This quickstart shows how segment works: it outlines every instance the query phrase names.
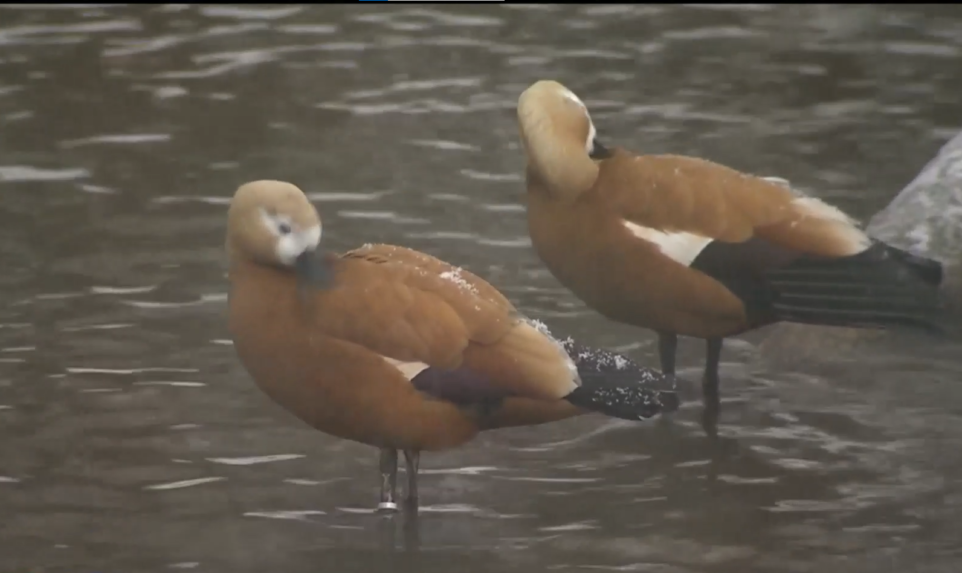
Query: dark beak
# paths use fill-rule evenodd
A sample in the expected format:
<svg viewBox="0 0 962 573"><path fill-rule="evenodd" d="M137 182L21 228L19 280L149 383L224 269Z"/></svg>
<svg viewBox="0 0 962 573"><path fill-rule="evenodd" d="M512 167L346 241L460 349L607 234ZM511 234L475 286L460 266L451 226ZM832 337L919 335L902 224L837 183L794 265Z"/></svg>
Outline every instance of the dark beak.
<svg viewBox="0 0 962 573"><path fill-rule="evenodd" d="M609 158L612 156L612 152L606 147L597 139L593 139L592 142L592 150L588 157L594 160L601 160Z"/></svg>
<svg viewBox="0 0 962 573"><path fill-rule="evenodd" d="M330 271L326 262L322 260L316 251L311 250L302 252L296 259L295 264L295 271L299 285L302 289L307 288L317 289L322 288L327 284L330 277Z"/></svg>

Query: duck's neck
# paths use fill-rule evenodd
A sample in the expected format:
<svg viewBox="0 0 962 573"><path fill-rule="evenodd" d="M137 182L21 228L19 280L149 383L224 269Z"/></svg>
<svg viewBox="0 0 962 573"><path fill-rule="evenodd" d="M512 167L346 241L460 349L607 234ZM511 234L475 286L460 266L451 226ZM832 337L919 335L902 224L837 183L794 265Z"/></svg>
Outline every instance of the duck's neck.
<svg viewBox="0 0 962 573"><path fill-rule="evenodd" d="M228 277L233 284L241 279L266 280L279 284L296 284L297 276L292 268L257 263L245 258L235 256L231 256L229 262ZM317 288L326 289L333 285L336 272L336 264L339 259L338 254L326 253L318 256L318 271L321 275Z"/></svg>
<svg viewBox="0 0 962 573"><path fill-rule="evenodd" d="M230 330L235 337L235 343L245 347L250 337L272 336L294 324L309 323L317 319L323 291L311 286L299 284L298 278L293 269L260 264L244 259L232 258L229 270L230 289L228 298ZM333 279L335 272L336 256L327 256L320 262ZM333 285L333 280L327 283Z"/></svg>

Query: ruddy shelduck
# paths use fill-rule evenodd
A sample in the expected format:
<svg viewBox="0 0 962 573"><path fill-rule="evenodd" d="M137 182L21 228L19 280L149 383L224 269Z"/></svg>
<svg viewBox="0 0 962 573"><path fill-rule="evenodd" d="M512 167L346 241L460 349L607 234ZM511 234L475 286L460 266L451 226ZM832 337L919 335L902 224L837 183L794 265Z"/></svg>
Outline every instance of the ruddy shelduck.
<svg viewBox="0 0 962 573"><path fill-rule="evenodd" d="M942 265L872 239L839 209L793 190L786 180L752 176L704 159L674 155L638 155L623 149L603 146L585 104L572 91L555 81L537 81L521 94L517 109L521 137L527 160L527 217L530 236L538 256L557 279L586 304L612 320L652 329L658 333L662 371L674 373L677 334L707 339L707 356L703 382L707 424L713 429L718 410L718 369L723 338L779 321L868 328L911 327L938 332L942 305L937 289L942 279Z"/></svg>
<svg viewBox="0 0 962 573"><path fill-rule="evenodd" d="M327 434L379 447L382 482L379 510L394 510L398 449L404 452L408 480L407 501L416 503L419 452L453 448L473 438L481 430L551 422L591 411L635 421L678 408L674 378L640 366L619 355L554 338L543 325L523 317L501 293L476 275L417 251L393 245L369 245L341 254L321 253L321 217L298 186L278 181L255 181L239 187L230 203L226 243L230 264L229 324L237 355L262 392L303 421Z"/></svg>

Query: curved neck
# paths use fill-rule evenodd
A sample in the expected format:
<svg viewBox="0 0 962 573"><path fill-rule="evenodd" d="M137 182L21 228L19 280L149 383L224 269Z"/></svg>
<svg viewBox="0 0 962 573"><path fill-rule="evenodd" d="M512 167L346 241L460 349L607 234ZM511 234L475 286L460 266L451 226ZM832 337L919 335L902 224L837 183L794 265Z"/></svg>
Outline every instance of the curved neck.
<svg viewBox="0 0 962 573"><path fill-rule="evenodd" d="M547 122L541 122L529 133L522 132L522 139L527 153L529 175L534 174L547 189L552 198L566 200L570 200L589 190L594 184L598 176L599 170L598 164L589 157L583 142L561 137L555 131Z"/></svg>

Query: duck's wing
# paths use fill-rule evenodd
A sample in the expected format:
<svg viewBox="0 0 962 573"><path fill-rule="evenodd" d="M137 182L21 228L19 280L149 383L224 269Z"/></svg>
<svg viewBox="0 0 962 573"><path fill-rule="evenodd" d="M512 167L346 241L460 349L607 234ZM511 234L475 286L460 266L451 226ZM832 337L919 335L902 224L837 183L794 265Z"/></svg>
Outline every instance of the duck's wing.
<svg viewBox="0 0 962 573"><path fill-rule="evenodd" d="M940 305L934 286L942 279L939 263L920 258L869 238L855 222L835 207L792 190L785 180L751 176L706 160L673 155L635 156L621 150L602 164L595 192L635 239L646 242L665 258L705 274L729 288L760 321L781 320L857 326L921 325L931 323Z"/></svg>
<svg viewBox="0 0 962 573"><path fill-rule="evenodd" d="M313 318L317 328L330 336L357 344L379 355L403 372L417 387L436 396L458 402L470 402L510 395L543 399L561 399L577 387L578 379L574 365L558 342L539 331L522 318L508 300L492 286L474 274L417 251L392 245L370 245L343 254L337 262L337 279L335 288L318 293Z"/></svg>
<svg viewBox="0 0 962 573"><path fill-rule="evenodd" d="M762 239L784 249L800 254L833 257L852 255L865 250L871 242L854 221L837 209L817 199L794 192L784 180L752 176L706 160L674 155L635 156L621 150L611 159L603 161L596 190L606 206L622 217L633 233L658 245L670 258L690 264L710 242L744 243L754 238Z"/></svg>

